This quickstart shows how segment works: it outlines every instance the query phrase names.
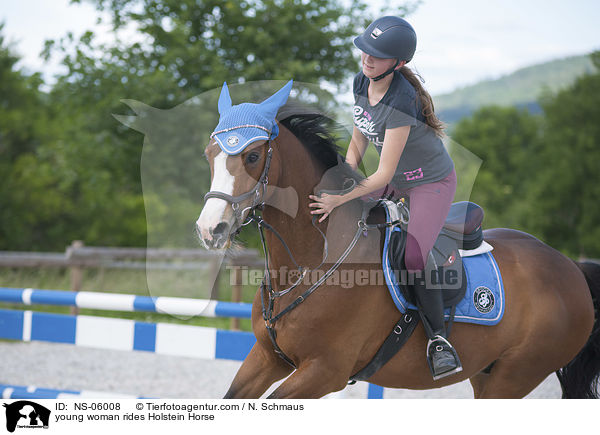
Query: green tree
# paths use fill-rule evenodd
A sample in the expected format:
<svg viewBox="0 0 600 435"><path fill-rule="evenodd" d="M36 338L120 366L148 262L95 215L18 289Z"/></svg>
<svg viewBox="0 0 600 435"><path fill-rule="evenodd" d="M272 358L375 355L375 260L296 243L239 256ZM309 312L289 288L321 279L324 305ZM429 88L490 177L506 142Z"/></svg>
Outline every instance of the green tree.
<svg viewBox="0 0 600 435"><path fill-rule="evenodd" d="M14 68L17 58L0 42L0 100L0 164L4 178L0 193L0 249L60 250L74 239L82 239L88 244L144 246L146 242L146 217L144 203L153 204L161 214L170 207L188 211L202 205L197 185L192 185L168 206L153 192L142 192L140 170L143 136L115 120L112 114L134 115L121 99L137 100L160 109L170 109L201 93L220 87L225 80L231 84L268 79L287 79L318 84L325 82L347 88L357 65L351 40L372 17L365 1L344 2L333 0L233 0L224 2L211 0L89 0L100 11L110 12L113 28L113 41L101 43L95 33L87 32L79 37L69 34L57 41L47 41L43 56L58 58L66 70L47 93L40 91L41 80L38 74L27 76ZM201 150L208 137L199 139L194 134L193 151L185 162L189 168L202 167L191 160L202 159ZM402 15L415 8L414 3L385 11ZM172 166L166 169L180 178L194 171ZM208 181L209 175L205 167L194 177ZM161 186L165 192L176 191L174 183ZM324 99L335 104L335 97L325 92Z"/></svg>
<svg viewBox="0 0 600 435"><path fill-rule="evenodd" d="M21 154L33 151L43 139L43 134L47 127L47 120L44 114L44 100L39 88L43 82L39 73L28 75L15 66L20 59L6 41L3 32L4 24L0 22L0 162L7 164L12 162Z"/></svg>
<svg viewBox="0 0 600 435"><path fill-rule="evenodd" d="M342 2L335 0L198 0L87 0L99 9L110 13L115 31L134 24L143 40L138 47L146 55L142 58L130 58L126 61L135 69L143 67L144 73L163 67L179 87L197 92L220 86L224 79L233 82L293 78L298 81L317 83L323 80L338 84L356 69L356 59L352 53L352 38L373 18L365 1ZM394 8L386 7L386 14L404 14L415 8L414 4Z"/></svg>
<svg viewBox="0 0 600 435"><path fill-rule="evenodd" d="M58 56L68 72L60 77L49 95L56 123L63 126L61 154L68 155L70 183L69 197L77 204L78 235L88 243L143 245L146 241L140 172L143 137L113 119L112 114L134 114L120 102L123 98L140 101L160 109L169 109L199 94L220 87L225 79L229 84L268 79L287 79L318 84L324 81L337 84L350 82L349 76L357 70L357 60L353 54L351 38L370 20L366 2L355 1L350 4L329 0L308 1L292 0L246 1L90 0L99 10L111 12L115 42L99 43L91 31L77 38L70 34L58 41L48 41L44 53L45 57ZM194 203L200 212L201 198L198 183L189 183L188 190L177 203L177 209L190 210L183 202ZM189 144L196 151L189 159L202 159L202 148L209 136L199 139ZM168 166L178 159L164 160L164 171L180 175L191 172ZM121 38L124 27L137 29L134 38ZM194 173L195 179L209 180L206 168L202 173ZM167 182L162 192L180 191ZM155 195L149 201L164 211ZM411 7L387 11L402 14ZM329 94L322 98L335 104L335 99ZM143 192L147 198L157 192ZM88 227L81 227L83 221L89 221ZM216 111L216 103L209 110Z"/></svg>
<svg viewBox="0 0 600 435"><path fill-rule="evenodd" d="M111 135L107 131L88 129L86 123L91 110L70 110L67 104L59 104L60 92L47 94L41 91L42 80L39 74L28 75L16 68L19 58L5 42L4 36L0 33L0 172L3 177L0 187L0 249L17 250L62 250L72 239L81 239L94 243L132 245L145 243L145 226L143 200L139 184L130 180L139 180L139 153L131 154L131 147L112 146ZM132 178L130 169L126 165L132 166L137 173Z"/></svg>
<svg viewBox="0 0 600 435"><path fill-rule="evenodd" d="M540 118L526 111L511 107L489 106L480 109L471 116L460 121L455 127L452 139L483 160L471 194L471 200L481 205L485 211L485 227L508 227L524 229L524 221L528 211L527 199L530 186L535 182L536 172L540 167L535 158L540 148Z"/></svg>
<svg viewBox="0 0 600 435"><path fill-rule="evenodd" d="M591 57L596 68L596 73L582 76L570 87L553 95L546 95L541 102L545 115L545 122L543 146L536 158L539 162L539 174L533 194L535 202L535 214L531 216L531 226L537 230L545 241L566 253L571 255L595 258L600 258L600 173L599 169L600 153L600 57L600 52L595 52Z"/></svg>
<svg viewBox="0 0 600 435"><path fill-rule="evenodd" d="M7 42L3 34L4 25L0 23L0 172L2 179L0 186L0 249L34 249L40 246L33 243L32 234L36 231L29 226L35 218L33 216L37 207L46 208L49 196L43 198L44 204L39 203L38 198L29 196L30 189L46 175L36 171L36 154L42 144L52 141L57 131L50 122L47 110L48 103L46 97L40 90L42 79L38 73L28 75L16 66L20 59ZM31 169L28 177L23 177L26 169ZM33 167L27 168L26 162L33 162Z"/></svg>

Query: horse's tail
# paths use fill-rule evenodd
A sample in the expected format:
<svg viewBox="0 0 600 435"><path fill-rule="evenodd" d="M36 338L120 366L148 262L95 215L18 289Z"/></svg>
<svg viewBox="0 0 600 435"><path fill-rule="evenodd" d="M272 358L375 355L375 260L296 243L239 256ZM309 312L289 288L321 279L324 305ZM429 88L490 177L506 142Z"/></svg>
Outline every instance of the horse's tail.
<svg viewBox="0 0 600 435"><path fill-rule="evenodd" d="M595 319L592 332L587 342L576 357L568 364L564 367L556 372L563 392L562 398L599 398L598 387L598 382L600 378L600 264L592 262L582 262L577 264L584 274L592 296L595 312Z"/></svg>

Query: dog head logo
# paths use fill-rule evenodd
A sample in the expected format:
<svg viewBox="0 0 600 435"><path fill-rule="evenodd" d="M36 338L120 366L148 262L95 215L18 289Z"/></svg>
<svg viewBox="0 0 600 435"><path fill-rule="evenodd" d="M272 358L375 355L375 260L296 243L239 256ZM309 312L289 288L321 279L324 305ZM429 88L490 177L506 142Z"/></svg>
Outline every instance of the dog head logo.
<svg viewBox="0 0 600 435"><path fill-rule="evenodd" d="M8 432L14 432L17 425L20 427L40 427L48 428L51 411L48 409L32 401L21 400L8 404L3 405L6 409L6 425Z"/></svg>

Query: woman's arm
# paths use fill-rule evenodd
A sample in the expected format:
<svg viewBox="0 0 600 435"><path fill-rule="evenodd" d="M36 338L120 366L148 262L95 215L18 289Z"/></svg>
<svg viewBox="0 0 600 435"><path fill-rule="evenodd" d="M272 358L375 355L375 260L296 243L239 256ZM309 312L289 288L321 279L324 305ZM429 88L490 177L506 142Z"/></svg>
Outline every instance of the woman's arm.
<svg viewBox="0 0 600 435"><path fill-rule="evenodd" d="M346 156L346 161L351 167L355 171L362 160L366 149L368 145L368 141L366 137L360 132L356 126L354 126L352 136Z"/></svg>
<svg viewBox="0 0 600 435"><path fill-rule="evenodd" d="M368 177L359 185L350 192L343 195L332 195L324 194L319 197L310 194L309 198L318 202L308 204L315 209L310 214L324 214L318 222L322 222L331 212L336 207L344 203L382 188L391 182L403 151L410 131L410 126L400 127L386 130L384 142L378 168L375 173Z"/></svg>

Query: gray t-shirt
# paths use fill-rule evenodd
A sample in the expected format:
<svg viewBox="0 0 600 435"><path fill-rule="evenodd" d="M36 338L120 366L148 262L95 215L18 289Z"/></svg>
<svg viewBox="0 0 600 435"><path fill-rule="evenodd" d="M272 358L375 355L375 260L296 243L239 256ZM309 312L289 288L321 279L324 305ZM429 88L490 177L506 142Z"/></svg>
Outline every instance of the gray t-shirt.
<svg viewBox="0 0 600 435"><path fill-rule="evenodd" d="M363 134L367 139L375 145L377 152L381 155L386 130L403 126L411 126L409 135L391 184L401 189L407 189L419 185L439 181L449 175L454 168L454 164L446 150L441 139L436 135L434 130L426 124L426 120L422 113L421 105L414 88L403 75L400 71L395 71L393 79L387 92L384 96L375 106L371 106L368 99L369 80L361 71L355 76L353 88L355 98L354 113L354 124Z"/></svg>

